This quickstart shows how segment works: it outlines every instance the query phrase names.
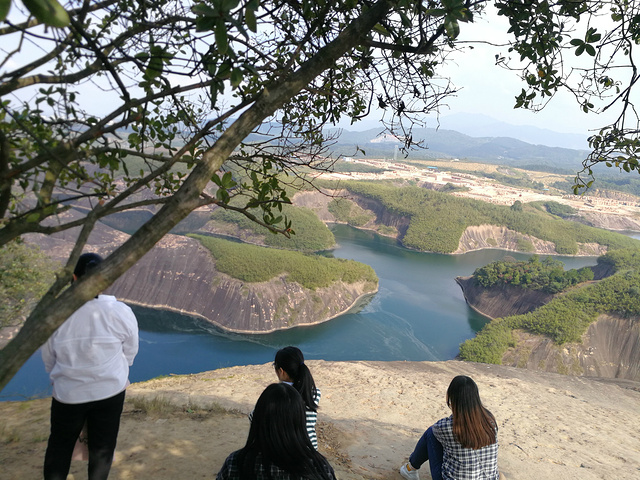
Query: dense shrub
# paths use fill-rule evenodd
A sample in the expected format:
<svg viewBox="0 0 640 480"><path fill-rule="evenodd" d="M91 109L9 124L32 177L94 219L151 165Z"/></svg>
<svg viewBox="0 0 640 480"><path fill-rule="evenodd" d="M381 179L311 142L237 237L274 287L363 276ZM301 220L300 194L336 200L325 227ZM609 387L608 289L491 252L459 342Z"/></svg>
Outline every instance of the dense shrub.
<svg viewBox="0 0 640 480"><path fill-rule="evenodd" d="M343 198L334 198L328 205L328 209L338 222L343 222L355 227L359 227L363 226L368 222L373 219L372 215L366 212L358 205L349 199Z"/></svg>
<svg viewBox="0 0 640 480"><path fill-rule="evenodd" d="M18 242L12 242L0 247L0 327L11 325L20 325L38 301L55 280L55 270L61 266L46 255L37 247Z"/></svg>
<svg viewBox="0 0 640 480"><path fill-rule="evenodd" d="M485 288L489 288L498 285L510 285L553 293L561 292L573 286L593 279L593 271L588 267L564 271L563 263L550 257L548 257L541 261L537 255L533 255L526 261L517 262L497 261L475 270L473 276L476 282Z"/></svg>

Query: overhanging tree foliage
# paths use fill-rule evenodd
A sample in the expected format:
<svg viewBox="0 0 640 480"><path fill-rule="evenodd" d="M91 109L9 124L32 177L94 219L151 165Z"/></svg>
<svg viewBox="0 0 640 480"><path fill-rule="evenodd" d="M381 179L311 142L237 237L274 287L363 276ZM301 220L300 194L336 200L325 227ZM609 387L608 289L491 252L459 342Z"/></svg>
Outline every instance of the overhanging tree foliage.
<svg viewBox="0 0 640 480"><path fill-rule="evenodd" d="M299 179L302 170L331 168L325 154L328 143L321 130L342 118L361 119L375 107L385 110L385 126L411 146L411 123L433 109L455 88L437 76L438 67L455 48L460 26L482 12L488 1L441 0L432 2L337 0L270 1L252 0L153 1L139 0L68 1L62 13L55 0L30 0L22 5L0 0L1 27L0 94L0 245L8 245L27 233L54 234L77 226L81 229L68 263L26 321L18 336L0 352L0 388L74 310L111 284L193 209L207 205L237 210L275 232L288 235L293 227L281 213L281 204L289 202L286 185ZM524 67L526 87L518 101L523 108L536 108L535 99L545 100L560 88L570 88L588 111L592 98L618 88L624 120L630 109L630 93L636 77L625 83L595 68L582 70L586 83L569 83L569 73L557 73L565 49L601 60L600 43L618 41L617 57L632 60L633 41L637 38L635 4L612 2L525 2L494 2L512 22L513 49L531 64ZM108 215L148 205L157 205L157 213L108 257L95 273L68 287L72 269L97 221ZM594 156L620 150L638 130L605 129L604 140L594 140ZM569 29L589 25L590 16L602 13L603 3L615 10L611 35ZM606 158L635 169L635 149L623 160ZM263 213L258 218L250 213L258 207Z"/></svg>

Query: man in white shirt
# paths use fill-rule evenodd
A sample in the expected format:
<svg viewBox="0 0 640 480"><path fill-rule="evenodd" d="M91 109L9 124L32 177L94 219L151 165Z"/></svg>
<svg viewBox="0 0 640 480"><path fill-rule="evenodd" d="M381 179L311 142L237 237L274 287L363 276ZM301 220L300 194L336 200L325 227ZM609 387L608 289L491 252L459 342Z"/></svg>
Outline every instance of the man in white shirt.
<svg viewBox="0 0 640 480"><path fill-rule="evenodd" d="M53 394L51 412L51 430L44 462L44 480L66 480L75 444L86 422L89 454L88 480L104 480L108 477L115 449L128 379L129 369L138 350L138 327L136 317L128 306L109 295L100 295L86 303L69 317L54 333L42 348L42 355L45 366L53 385ZM102 258L94 253L87 253L80 256L74 271L74 281L102 262Z"/></svg>

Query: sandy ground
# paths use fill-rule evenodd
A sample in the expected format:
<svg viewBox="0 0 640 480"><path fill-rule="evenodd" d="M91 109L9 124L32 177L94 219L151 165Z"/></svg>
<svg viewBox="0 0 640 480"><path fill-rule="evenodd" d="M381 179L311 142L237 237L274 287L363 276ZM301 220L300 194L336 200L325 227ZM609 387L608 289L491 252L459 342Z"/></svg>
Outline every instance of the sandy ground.
<svg viewBox="0 0 640 480"><path fill-rule="evenodd" d="M640 473L640 386L529 371L508 367L457 362L339 362L309 361L309 365L323 394L319 412L320 451L328 457L340 479L401 479L397 471L426 427L449 413L443 398L449 382L455 375L466 374L477 380L484 403L495 415L499 424L499 468L510 479L638 479ZM249 425L246 415L265 386L276 380L271 364L235 367L193 375L164 377L130 386L111 479L182 479L213 478L227 455L244 444ZM49 399L32 401L0 403L0 479L39 479L48 431ZM72 479L86 479L86 462L76 461L72 467ZM422 479L431 478L423 467Z"/></svg>

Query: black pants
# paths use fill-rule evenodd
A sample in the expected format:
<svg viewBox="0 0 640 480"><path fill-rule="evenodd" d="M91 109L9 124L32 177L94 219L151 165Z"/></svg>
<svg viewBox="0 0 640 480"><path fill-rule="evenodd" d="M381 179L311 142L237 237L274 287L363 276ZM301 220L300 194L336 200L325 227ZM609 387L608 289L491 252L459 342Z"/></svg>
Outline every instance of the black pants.
<svg viewBox="0 0 640 480"><path fill-rule="evenodd" d="M125 395L124 391L114 396L103 400L77 404L64 404L53 398L51 408L51 431L45 456L44 467L44 480L66 480L70 467L71 458L76 442L86 420L87 426L89 458L88 467L88 480L106 480L109 474L114 454Z"/></svg>

